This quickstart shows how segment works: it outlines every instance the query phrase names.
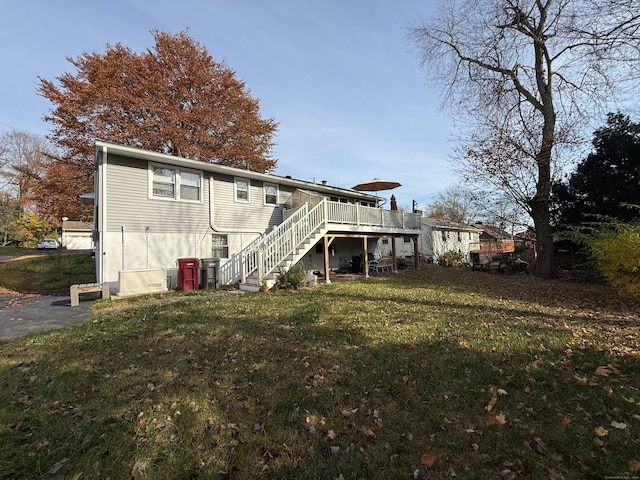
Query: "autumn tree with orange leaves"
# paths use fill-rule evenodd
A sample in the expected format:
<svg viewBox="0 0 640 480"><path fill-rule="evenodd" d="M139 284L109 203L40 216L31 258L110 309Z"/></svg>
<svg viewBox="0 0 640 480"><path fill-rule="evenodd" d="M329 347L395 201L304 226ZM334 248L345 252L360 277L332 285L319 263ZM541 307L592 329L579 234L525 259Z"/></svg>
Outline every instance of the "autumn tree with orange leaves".
<svg viewBox="0 0 640 480"><path fill-rule="evenodd" d="M236 78L234 71L223 62L216 62L205 48L183 31L175 35L154 30L155 47L142 53L136 53L120 44L108 45L104 53L84 53L76 59L67 59L76 69L76 73L65 73L53 81L39 78L38 93L51 101L54 107L44 119L55 127L48 137L63 153L53 159L46 177L40 185L41 202L53 217L91 218L91 210L81 208L78 195L92 191L94 142L101 140L202 161L263 172L272 171L277 161L271 157L277 125L276 120L261 118L259 110L259 100L252 97L244 82Z"/></svg>

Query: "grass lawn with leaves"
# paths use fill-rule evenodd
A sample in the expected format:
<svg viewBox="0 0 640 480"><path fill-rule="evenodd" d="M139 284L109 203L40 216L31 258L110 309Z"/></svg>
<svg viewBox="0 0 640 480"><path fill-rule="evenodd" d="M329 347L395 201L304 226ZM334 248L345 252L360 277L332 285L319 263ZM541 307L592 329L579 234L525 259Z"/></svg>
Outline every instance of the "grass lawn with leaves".
<svg viewBox="0 0 640 480"><path fill-rule="evenodd" d="M127 304L99 300L101 308L87 324L29 336L0 345L0 478L46 478L379 479L439 478L449 476L473 479L640 477L640 304L603 286L541 280L524 276L502 276L428 265L385 278L333 283L310 289L239 295L220 291L190 296L162 296L146 302Z"/></svg>
<svg viewBox="0 0 640 480"><path fill-rule="evenodd" d="M0 255L10 255L14 257L0 264L0 293L49 293L68 290L71 284L95 282L95 261L89 253L65 252L60 251L40 252L34 250L12 249L6 247L0 250Z"/></svg>

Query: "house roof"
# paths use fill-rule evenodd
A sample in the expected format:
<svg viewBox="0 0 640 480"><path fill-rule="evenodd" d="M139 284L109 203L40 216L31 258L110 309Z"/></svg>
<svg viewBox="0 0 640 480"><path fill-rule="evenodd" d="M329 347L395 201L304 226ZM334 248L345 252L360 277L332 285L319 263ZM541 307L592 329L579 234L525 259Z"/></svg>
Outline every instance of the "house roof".
<svg viewBox="0 0 640 480"><path fill-rule="evenodd" d="M473 225L482 231L487 234L496 239L510 239L514 237L507 232L495 226L479 223Z"/></svg>
<svg viewBox="0 0 640 480"><path fill-rule="evenodd" d="M422 220L422 224L425 225L432 227L431 228L443 230L456 231L480 232L481 230L473 226L468 225L429 217L423 217Z"/></svg>
<svg viewBox="0 0 640 480"><path fill-rule="evenodd" d="M345 195L365 201L375 203L380 197L348 189L296 179L286 176L281 176L242 169L169 155L107 142L97 141L95 145L96 151L96 164L100 163L103 153L113 153L131 158L135 158L182 167L257 180L269 183L275 183L292 187L311 190L329 195Z"/></svg>
<svg viewBox="0 0 640 480"><path fill-rule="evenodd" d="M70 231L68 230L83 231L93 231L93 223L89 222L73 221L68 220L64 220L62 226L63 230Z"/></svg>

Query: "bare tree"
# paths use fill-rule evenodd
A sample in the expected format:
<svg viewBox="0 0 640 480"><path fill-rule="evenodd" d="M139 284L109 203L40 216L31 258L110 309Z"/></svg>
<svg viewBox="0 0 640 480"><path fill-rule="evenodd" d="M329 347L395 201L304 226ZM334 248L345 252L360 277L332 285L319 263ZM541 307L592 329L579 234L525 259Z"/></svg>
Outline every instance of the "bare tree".
<svg viewBox="0 0 640 480"><path fill-rule="evenodd" d="M22 209L32 209L33 194L36 187L36 183L43 174L51 147L45 138L32 134L16 130L0 133L0 191L9 197L17 201Z"/></svg>
<svg viewBox="0 0 640 480"><path fill-rule="evenodd" d="M464 120L469 119L471 133L461 151L477 174L491 176L495 185L511 194L529 213L535 225L539 249L535 273L548 279L554 275L553 254L549 207L554 157L559 154L559 148L573 141L575 133L593 106L604 108L627 81L637 81L640 55L640 0L444 0L437 17L412 29L412 37L421 50L423 64L432 80L442 87L445 101L449 108Z"/></svg>
<svg viewBox="0 0 640 480"><path fill-rule="evenodd" d="M468 224L474 221L481 210L483 205L482 193L473 191L460 185L454 185L439 193L436 197L434 201L426 206L426 216L436 218L464 224Z"/></svg>

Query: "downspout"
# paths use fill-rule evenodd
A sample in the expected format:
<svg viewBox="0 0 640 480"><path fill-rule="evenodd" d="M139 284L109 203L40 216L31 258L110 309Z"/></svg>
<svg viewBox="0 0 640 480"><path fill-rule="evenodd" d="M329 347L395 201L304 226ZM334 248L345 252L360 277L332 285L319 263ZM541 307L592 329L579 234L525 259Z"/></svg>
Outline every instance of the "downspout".
<svg viewBox="0 0 640 480"><path fill-rule="evenodd" d="M214 208L214 181L213 176L209 176L209 228L214 232L218 233L222 231L215 223ZM264 232L258 231L246 231L230 230L226 230L226 232L231 233L239 233L256 234L260 236L260 237L264 236ZM246 280L244 273L244 266L242 263L242 258L240 258L240 280L243 284ZM241 244L244 242L242 235L241 237ZM201 241L203 241L208 232L203 237ZM241 251L244 247L241 245Z"/></svg>

